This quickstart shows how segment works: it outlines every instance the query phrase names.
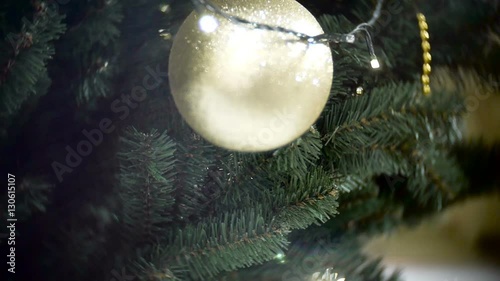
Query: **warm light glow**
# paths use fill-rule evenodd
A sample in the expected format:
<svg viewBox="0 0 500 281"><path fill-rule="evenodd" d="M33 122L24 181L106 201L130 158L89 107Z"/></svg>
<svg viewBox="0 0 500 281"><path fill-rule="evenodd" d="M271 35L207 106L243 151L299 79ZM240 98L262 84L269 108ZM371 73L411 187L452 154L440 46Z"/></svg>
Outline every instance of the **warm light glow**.
<svg viewBox="0 0 500 281"><path fill-rule="evenodd" d="M204 32L209 33L213 32L218 28L219 24L217 20L214 16L210 15L205 15L201 17L199 21L199 25L200 29Z"/></svg>
<svg viewBox="0 0 500 281"><path fill-rule="evenodd" d="M358 95L362 95L364 91L363 87L359 86L358 88L357 86L356 93Z"/></svg>
<svg viewBox="0 0 500 281"><path fill-rule="evenodd" d="M355 35L351 34L348 34L346 37L347 44L348 43L354 43L355 41Z"/></svg>
<svg viewBox="0 0 500 281"><path fill-rule="evenodd" d="M371 61L371 65L373 69L376 69L380 68L380 64L377 58L373 58Z"/></svg>
<svg viewBox="0 0 500 281"><path fill-rule="evenodd" d="M168 13L170 10L170 6L167 4L162 5L160 7L160 11L164 13Z"/></svg>

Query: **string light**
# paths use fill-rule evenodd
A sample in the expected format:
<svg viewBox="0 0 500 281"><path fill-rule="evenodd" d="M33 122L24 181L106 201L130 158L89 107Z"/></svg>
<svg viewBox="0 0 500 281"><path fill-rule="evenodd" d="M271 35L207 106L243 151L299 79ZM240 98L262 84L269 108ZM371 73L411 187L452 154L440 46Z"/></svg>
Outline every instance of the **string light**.
<svg viewBox="0 0 500 281"><path fill-rule="evenodd" d="M168 13L170 10L170 5L166 4L160 6L160 11L164 13Z"/></svg>
<svg viewBox="0 0 500 281"><path fill-rule="evenodd" d="M279 263L285 263L286 259L285 261L285 254L283 253L278 253L275 257L275 259L279 261Z"/></svg>
<svg viewBox="0 0 500 281"><path fill-rule="evenodd" d="M356 89L356 94L358 95L362 95L364 92L364 88L360 86L359 85Z"/></svg>
<svg viewBox="0 0 500 281"><path fill-rule="evenodd" d="M372 61L371 59L370 63L373 69L377 69L380 68L380 64L377 58L375 57L376 58L372 58Z"/></svg>
<svg viewBox="0 0 500 281"><path fill-rule="evenodd" d="M356 34L362 32L364 33L371 59L370 63L373 69L378 69L380 64L375 54L370 33L368 28L373 26L380 16L383 3L383 0L378 0L378 2L372 17L369 21L356 26L352 31L346 34L340 34L336 33L332 34L322 34L315 36L311 36L289 29L278 26L274 26L250 21L230 14L213 4L210 0L191 0L200 14L207 10L228 20L237 24L249 26L250 28L257 29L279 32L293 35L302 41L308 42L309 44L328 43L348 43L353 44L356 40ZM199 24L201 31L209 33L214 31L218 28L218 23L215 17L205 15L200 18Z"/></svg>

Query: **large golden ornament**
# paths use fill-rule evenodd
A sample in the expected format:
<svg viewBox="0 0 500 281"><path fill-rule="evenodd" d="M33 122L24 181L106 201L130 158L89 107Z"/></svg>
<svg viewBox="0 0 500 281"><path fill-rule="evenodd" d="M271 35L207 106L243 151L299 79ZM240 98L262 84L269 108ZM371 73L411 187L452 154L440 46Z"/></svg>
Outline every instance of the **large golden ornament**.
<svg viewBox="0 0 500 281"><path fill-rule="evenodd" d="M211 143L227 149L248 152L268 151L286 145L305 133L321 114L329 96L333 75L333 62L330 48L324 44L308 44L298 41L295 36L274 31L256 29L231 22L220 16L215 16L217 29L209 19L207 31L201 31L199 20L204 16L194 12L183 23L174 40L169 62L169 76L171 91L178 109L185 120L194 130ZM314 16L295 0L213 0L226 13L251 21L287 28L312 36L324 33Z"/></svg>

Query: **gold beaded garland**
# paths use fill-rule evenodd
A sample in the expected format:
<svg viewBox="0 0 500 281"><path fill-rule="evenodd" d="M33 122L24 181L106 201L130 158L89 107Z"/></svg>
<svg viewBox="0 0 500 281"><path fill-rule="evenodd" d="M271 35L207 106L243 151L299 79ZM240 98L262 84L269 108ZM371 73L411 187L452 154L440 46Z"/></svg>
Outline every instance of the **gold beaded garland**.
<svg viewBox="0 0 500 281"><path fill-rule="evenodd" d="M431 47L429 41L430 36L428 30L428 25L426 21L426 17L421 13L417 13L417 17L419 24L421 40L422 40L423 60L424 61L423 66L423 73L421 78L422 84L422 90L424 95L427 96L431 94L430 81L431 66L430 63L432 61L432 57L430 53Z"/></svg>

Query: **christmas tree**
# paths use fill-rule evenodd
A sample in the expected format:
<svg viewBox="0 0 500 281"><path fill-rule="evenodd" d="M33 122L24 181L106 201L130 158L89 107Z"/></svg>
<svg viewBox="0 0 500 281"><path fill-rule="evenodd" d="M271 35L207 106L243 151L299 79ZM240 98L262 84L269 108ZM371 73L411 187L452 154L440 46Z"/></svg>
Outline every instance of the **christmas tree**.
<svg viewBox="0 0 500 281"><path fill-rule="evenodd" d="M138 280L315 280L323 276L329 280L398 280L398 275L384 276L381 263L362 254L359 237L388 232L400 225L414 224L454 203L474 195L488 193L498 185L498 138L486 136L476 139L471 130L478 103L499 96L500 27L498 1L384 1L376 21L368 28L376 54L367 51L364 36L351 43L329 41L335 71L327 104L309 130L283 147L265 152L237 152L213 145L189 126L177 108L169 83L169 55L178 29L194 8L199 14L208 8L206 1L109 0L71 1L5 0L0 6L0 71L0 135L2 162L9 186L2 191L2 220L7 223L7 235L2 236L2 252L7 254L6 280ZM345 34L371 18L377 3L368 0L344 1L301 0L301 4L314 15L326 34ZM430 35L432 62L423 49L424 31ZM430 72L425 63L432 65L429 90L421 74ZM145 89L139 101L130 96L139 85ZM369 68L374 54L379 59L380 69ZM500 130L495 123L490 127L493 135ZM425 15L425 25L418 16Z"/></svg>

